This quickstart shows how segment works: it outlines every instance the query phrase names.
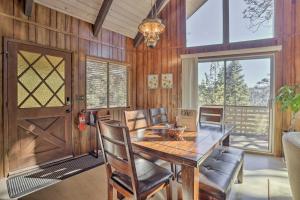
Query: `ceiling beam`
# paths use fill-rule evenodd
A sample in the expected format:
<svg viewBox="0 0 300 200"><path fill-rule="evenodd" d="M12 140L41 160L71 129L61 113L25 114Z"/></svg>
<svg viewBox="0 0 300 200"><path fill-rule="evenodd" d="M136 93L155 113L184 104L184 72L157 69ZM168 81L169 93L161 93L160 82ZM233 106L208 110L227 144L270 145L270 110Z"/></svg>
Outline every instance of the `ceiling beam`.
<svg viewBox="0 0 300 200"><path fill-rule="evenodd" d="M147 18L152 16L152 13L157 13L158 16L168 2L170 1L168 0L156 0L155 6L154 4L150 11L147 17ZM143 39L143 35L139 32L138 32L134 39L134 47L138 47L140 43L141 43Z"/></svg>
<svg viewBox="0 0 300 200"><path fill-rule="evenodd" d="M94 25L93 26L93 32L94 36L97 36L101 28L108 13L112 4L113 0L104 0L102 4L98 14Z"/></svg>
<svg viewBox="0 0 300 200"><path fill-rule="evenodd" d="M34 4L33 0L25 0L24 9L24 14L29 17L31 17L32 13L33 5Z"/></svg>

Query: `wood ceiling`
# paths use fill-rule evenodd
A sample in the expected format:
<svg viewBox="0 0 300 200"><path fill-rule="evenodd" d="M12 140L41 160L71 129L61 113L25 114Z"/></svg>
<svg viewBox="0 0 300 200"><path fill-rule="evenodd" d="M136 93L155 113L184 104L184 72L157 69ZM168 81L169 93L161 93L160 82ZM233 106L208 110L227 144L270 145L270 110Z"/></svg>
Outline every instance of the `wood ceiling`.
<svg viewBox="0 0 300 200"><path fill-rule="evenodd" d="M106 15L101 23L97 28L102 27L101 26L107 29L121 34L126 36L130 38L136 38L138 31L138 26L142 21L143 19L147 17L150 12L152 7L151 0L113 0ZM98 15L102 15L99 11L106 0L34 0L34 2L61 12L77 18L90 23L95 24ZM186 12L187 18L189 17L203 5L207 0L186 0ZM165 7L169 0L163 0L163 6L160 6L158 13ZM156 1L160 2L159 0Z"/></svg>
<svg viewBox="0 0 300 200"><path fill-rule="evenodd" d="M124 35L131 38L135 38L138 32L138 26L142 21L149 13L152 7L151 4L151 0L113 0L112 4L108 13L103 23L103 27L107 29ZM34 2L64 13L80 19L89 23L94 24L98 15L98 14L104 0L34 0Z"/></svg>

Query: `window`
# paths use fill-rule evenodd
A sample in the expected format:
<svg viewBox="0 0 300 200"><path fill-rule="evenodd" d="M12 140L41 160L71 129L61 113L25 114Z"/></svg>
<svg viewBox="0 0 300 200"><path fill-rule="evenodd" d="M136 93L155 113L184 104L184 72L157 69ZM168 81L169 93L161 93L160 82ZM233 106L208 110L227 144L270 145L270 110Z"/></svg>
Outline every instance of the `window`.
<svg viewBox="0 0 300 200"><path fill-rule="evenodd" d="M86 64L87 64L86 71L86 101L88 109L101 108L123 107L127 107L128 103L128 67L124 65L107 62L88 58Z"/></svg>
<svg viewBox="0 0 300 200"><path fill-rule="evenodd" d="M187 1L187 9L186 32L187 47L220 44L225 44L235 42L247 41L274 38L274 0L213 0L201 1L196 5L192 6L193 2L196 2L189 0L191 1ZM199 9L195 9L196 6Z"/></svg>
<svg viewBox="0 0 300 200"><path fill-rule="evenodd" d="M209 45L214 44L223 44L223 13L222 9L223 5L221 0L209 0L199 9L191 16L187 20L186 25L187 31L186 29L187 45L188 47L197 46Z"/></svg>
<svg viewBox="0 0 300 200"><path fill-rule="evenodd" d="M229 10L230 38L230 42L234 42L254 40L270 38L274 37L274 21L273 16L274 8L274 4L273 0L241 0L243 1L230 0L229 5Z"/></svg>
<svg viewBox="0 0 300 200"><path fill-rule="evenodd" d="M231 133L230 145L236 147L255 151L270 152L272 148L272 132L273 120L272 116L274 104L272 104L274 84L274 80L273 72L274 68L272 55L258 55L260 56L231 58L225 59L221 58L217 60L203 60L198 63L198 105L202 107L217 107L223 109L223 122L234 126Z"/></svg>

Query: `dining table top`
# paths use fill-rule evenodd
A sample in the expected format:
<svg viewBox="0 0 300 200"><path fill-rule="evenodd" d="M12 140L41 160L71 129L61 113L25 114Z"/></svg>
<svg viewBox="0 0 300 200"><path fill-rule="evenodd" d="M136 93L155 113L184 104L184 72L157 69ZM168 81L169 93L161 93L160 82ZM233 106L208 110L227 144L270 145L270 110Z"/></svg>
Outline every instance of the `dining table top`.
<svg viewBox="0 0 300 200"><path fill-rule="evenodd" d="M179 140L173 137L170 137L168 133L168 127L165 125L157 125L145 129L141 129L136 131L131 132L130 136L133 147L137 152L141 151L143 152L177 164L181 164L186 165L193 167L197 167L208 157L215 147L221 144L224 139L229 137L230 132L232 131L233 127L232 125L202 125L197 127L197 131L186 131L181 134L183 139Z"/></svg>

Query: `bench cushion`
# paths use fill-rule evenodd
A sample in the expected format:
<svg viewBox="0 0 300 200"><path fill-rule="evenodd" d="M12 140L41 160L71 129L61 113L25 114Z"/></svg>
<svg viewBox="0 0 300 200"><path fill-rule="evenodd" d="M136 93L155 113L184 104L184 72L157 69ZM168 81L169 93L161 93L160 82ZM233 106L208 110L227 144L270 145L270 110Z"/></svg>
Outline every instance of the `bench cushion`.
<svg viewBox="0 0 300 200"><path fill-rule="evenodd" d="M214 158L218 160L223 160L221 161L237 164L242 162L244 158L244 151L242 150L230 147L219 147L215 149L214 150L210 156L208 157L213 158Z"/></svg>
<svg viewBox="0 0 300 200"><path fill-rule="evenodd" d="M209 157L203 163L200 168L200 184L203 184L212 187L221 192L225 193L229 190L230 186L233 181L233 177L235 177L236 172L239 165L234 163L226 162Z"/></svg>

